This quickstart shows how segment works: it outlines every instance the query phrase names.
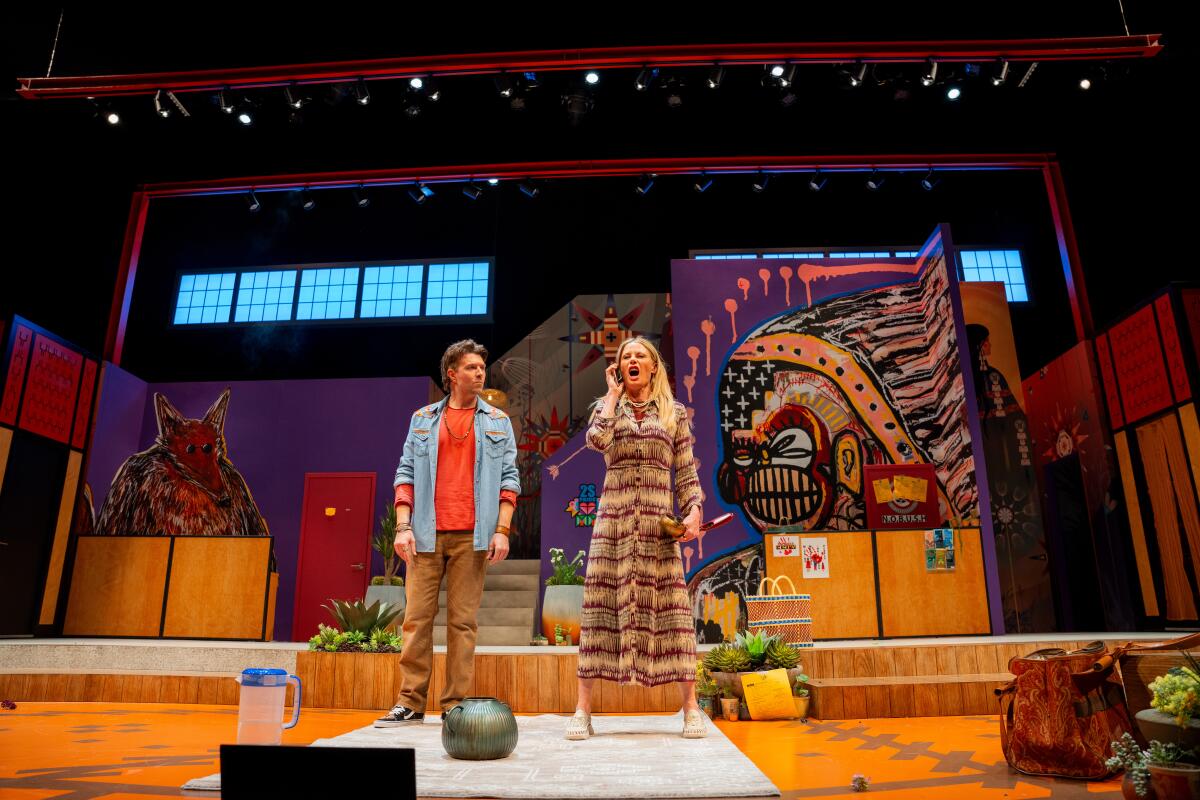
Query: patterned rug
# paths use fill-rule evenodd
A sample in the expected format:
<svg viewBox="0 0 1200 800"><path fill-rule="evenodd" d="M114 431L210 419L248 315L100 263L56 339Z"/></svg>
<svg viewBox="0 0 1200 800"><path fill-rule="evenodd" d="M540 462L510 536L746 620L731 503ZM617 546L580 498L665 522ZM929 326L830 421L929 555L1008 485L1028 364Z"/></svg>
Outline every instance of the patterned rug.
<svg viewBox="0 0 1200 800"><path fill-rule="evenodd" d="M448 757L441 746L441 722L434 716L421 725L384 729L366 727L329 739L316 740L312 746L357 747L410 747L416 750L417 794L424 797L564 798L676 798L777 796L780 790L717 728L707 719L708 736L700 740L681 739L682 716L593 716L596 737L573 743L562 738L567 717L554 715L518 716L519 744L511 756L495 761L460 761ZM220 774L194 780L182 786L186 790L220 790Z"/></svg>

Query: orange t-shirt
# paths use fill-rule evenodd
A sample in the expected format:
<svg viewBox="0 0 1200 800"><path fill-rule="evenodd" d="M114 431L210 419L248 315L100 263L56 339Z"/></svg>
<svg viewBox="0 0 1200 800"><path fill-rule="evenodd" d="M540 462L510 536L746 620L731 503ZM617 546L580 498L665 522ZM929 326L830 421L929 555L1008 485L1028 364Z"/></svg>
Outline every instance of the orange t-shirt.
<svg viewBox="0 0 1200 800"><path fill-rule="evenodd" d="M473 433L476 408L456 409L446 405L439 424L437 471L434 496L435 517L438 530L473 531L475 526L474 485L475 439ZM395 491L395 505L413 506L412 484L399 484ZM516 494L510 490L501 490L499 499L515 506Z"/></svg>

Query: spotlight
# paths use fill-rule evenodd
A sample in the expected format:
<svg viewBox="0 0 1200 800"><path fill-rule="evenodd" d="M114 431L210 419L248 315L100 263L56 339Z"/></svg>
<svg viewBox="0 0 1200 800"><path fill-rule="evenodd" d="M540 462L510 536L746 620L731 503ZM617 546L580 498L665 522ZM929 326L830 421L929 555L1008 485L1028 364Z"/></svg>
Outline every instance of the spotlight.
<svg viewBox="0 0 1200 800"><path fill-rule="evenodd" d="M655 176L654 174L646 174L641 176L635 187L635 192L640 195L646 195L650 190L654 184Z"/></svg>
<svg viewBox="0 0 1200 800"><path fill-rule="evenodd" d="M232 114L235 109L235 106L233 101L226 96L226 89L218 90L217 97L217 104L221 111L226 114Z"/></svg>
<svg viewBox="0 0 1200 800"><path fill-rule="evenodd" d="M436 102L440 100L441 93L439 88L435 85L433 81L427 79L424 83L425 87L425 94L429 101Z"/></svg>
<svg viewBox="0 0 1200 800"><path fill-rule="evenodd" d="M246 199L248 210L252 213L256 213L260 211L261 208L261 204L256 195L252 189L248 191Z"/></svg>
<svg viewBox="0 0 1200 800"><path fill-rule="evenodd" d="M525 88L528 90L536 89L539 85L539 80L536 72L528 71L523 73L522 78Z"/></svg>
<svg viewBox="0 0 1200 800"><path fill-rule="evenodd" d="M708 88L715 89L719 88L724 76L724 67L718 65L713 67L710 71L708 79Z"/></svg>
<svg viewBox="0 0 1200 800"><path fill-rule="evenodd" d="M813 192L820 192L825 186L827 184L828 178L823 175L821 170L818 168L808 182L808 188Z"/></svg>
<svg viewBox="0 0 1200 800"><path fill-rule="evenodd" d="M702 173L693 184L693 189L698 193L703 193L709 189L714 181L706 173Z"/></svg>
<svg viewBox="0 0 1200 800"><path fill-rule="evenodd" d="M635 80L635 89L638 91L645 91L658 73L658 69L651 69L643 67L639 72Z"/></svg>
<svg viewBox="0 0 1200 800"><path fill-rule="evenodd" d="M752 182L751 187L753 192L758 193L765 192L771 180L771 175L760 171L756 177Z"/></svg>
<svg viewBox="0 0 1200 800"><path fill-rule="evenodd" d="M921 84L926 87L932 86L935 82L937 78L938 64L936 61L931 58L927 60L928 69L922 77L921 80Z"/></svg>
<svg viewBox="0 0 1200 800"><path fill-rule="evenodd" d="M779 85L782 87L788 87L794 82L794 78L797 68L795 64L790 64L782 75L779 78Z"/></svg>
<svg viewBox="0 0 1200 800"><path fill-rule="evenodd" d="M921 187L926 191L932 191L941 181L935 177L932 166L920 181Z"/></svg>
<svg viewBox="0 0 1200 800"><path fill-rule="evenodd" d="M352 191L355 204L358 208L367 208L370 204L370 199L364 186L361 184Z"/></svg>
<svg viewBox="0 0 1200 800"><path fill-rule="evenodd" d="M252 124L253 120L252 115L248 111L244 110L237 115L238 121L244 126L248 126Z"/></svg>
<svg viewBox="0 0 1200 800"><path fill-rule="evenodd" d="M154 97L154 105L156 113L164 119L170 117L171 110L165 101L165 94L163 90L158 89Z"/></svg>
<svg viewBox="0 0 1200 800"><path fill-rule="evenodd" d="M113 126L120 124L121 120L119 115L107 101L102 104L93 97L87 98L95 108L95 115L105 121L108 125Z"/></svg>
<svg viewBox="0 0 1200 800"><path fill-rule="evenodd" d="M511 78L507 73L500 73L494 77L494 83L499 94L503 97L507 98L513 96L513 86Z"/></svg>
<svg viewBox="0 0 1200 800"><path fill-rule="evenodd" d="M589 71L585 74L585 81L590 85L595 85L600 81L600 76L598 72L593 70Z"/></svg>
<svg viewBox="0 0 1200 800"><path fill-rule="evenodd" d="M414 188L408 190L408 194L413 201L420 205L424 203L435 194L434 190L423 182L418 182Z"/></svg>
<svg viewBox="0 0 1200 800"><path fill-rule="evenodd" d="M478 199L483 194L483 189L472 182L468 182L462 189L463 195L473 201Z"/></svg>
<svg viewBox="0 0 1200 800"><path fill-rule="evenodd" d="M424 82L422 78L418 77L412 77L409 82L409 87L413 90L421 90L424 86Z"/></svg>
<svg viewBox="0 0 1200 800"><path fill-rule="evenodd" d="M865 79L867 69L867 65L865 63L859 62L856 70L849 75L848 82L851 87L858 87L862 85Z"/></svg>
<svg viewBox="0 0 1200 800"><path fill-rule="evenodd" d="M566 108L570 124L574 126L580 124L587 113L592 110L594 103L590 96L581 92L576 92L564 97L563 101Z"/></svg>
<svg viewBox="0 0 1200 800"><path fill-rule="evenodd" d="M368 88L363 77L359 77L356 82L354 90L357 103L364 106L369 105L371 98Z"/></svg>
<svg viewBox="0 0 1200 800"><path fill-rule="evenodd" d="M104 114L104 118L107 123L112 126L116 126L121 122L119 114L115 111L109 108Z"/></svg>
<svg viewBox="0 0 1200 800"><path fill-rule="evenodd" d="M772 77L779 78L783 76L785 69L783 65L774 65L770 70L770 74Z"/></svg>
<svg viewBox="0 0 1200 800"><path fill-rule="evenodd" d="M284 89L285 97L287 104L293 109L297 110L301 109L309 99L299 94L295 82Z"/></svg>
<svg viewBox="0 0 1200 800"><path fill-rule="evenodd" d="M302 207L304 211L312 211L316 206L315 198L307 187L302 190L301 199L302 197Z"/></svg>
<svg viewBox="0 0 1200 800"><path fill-rule="evenodd" d="M878 169L875 169L868 178L866 182L867 188L872 191L878 191L883 185L885 181L885 177L880 173Z"/></svg>
<svg viewBox="0 0 1200 800"><path fill-rule="evenodd" d="M500 181L498 178L490 178L486 181L489 185L494 186L498 185Z"/></svg>
<svg viewBox="0 0 1200 800"><path fill-rule="evenodd" d="M1009 69L1009 64L1008 60L1002 58L997 61L996 67L991 79L992 85L998 87L1004 84L1007 80Z"/></svg>
<svg viewBox="0 0 1200 800"><path fill-rule="evenodd" d="M1080 78L1079 85L1080 90L1087 91L1093 87L1093 83L1091 79L1087 77Z"/></svg>
<svg viewBox="0 0 1200 800"><path fill-rule="evenodd" d="M523 194L532 199L537 197L540 193L540 189L536 186L530 180L526 179L519 184L518 188Z"/></svg>
<svg viewBox="0 0 1200 800"><path fill-rule="evenodd" d="M406 115L410 118L416 118L421 114L423 109L418 99L411 99L405 103L403 110Z"/></svg>
<svg viewBox="0 0 1200 800"><path fill-rule="evenodd" d="M946 96L949 101L956 101L961 97L962 93L961 89L957 86L951 86L947 89Z"/></svg>

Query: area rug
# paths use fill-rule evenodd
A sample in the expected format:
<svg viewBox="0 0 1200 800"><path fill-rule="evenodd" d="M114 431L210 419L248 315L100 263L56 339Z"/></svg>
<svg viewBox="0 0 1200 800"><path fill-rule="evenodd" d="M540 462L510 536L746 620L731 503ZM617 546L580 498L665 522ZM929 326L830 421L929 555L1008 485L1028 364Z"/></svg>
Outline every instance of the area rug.
<svg viewBox="0 0 1200 800"><path fill-rule="evenodd" d="M682 714L671 716L593 716L594 737L576 743L562 738L568 717L554 715L518 716L518 747L508 758L492 761L461 761L448 757L441 746L441 722L433 717L424 723L388 729L366 727L329 739L316 740L312 746L415 748L417 793L423 797L562 798L582 799L637 798L759 797L780 795L777 787L708 719L708 737L690 741L681 738ZM220 774L194 780L182 786L186 790L220 790Z"/></svg>

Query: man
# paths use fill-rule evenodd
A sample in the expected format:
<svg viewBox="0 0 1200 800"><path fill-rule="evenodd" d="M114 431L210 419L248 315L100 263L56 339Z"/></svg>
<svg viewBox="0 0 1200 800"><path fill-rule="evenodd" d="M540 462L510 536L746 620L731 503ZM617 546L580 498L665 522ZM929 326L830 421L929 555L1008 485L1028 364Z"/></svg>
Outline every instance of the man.
<svg viewBox="0 0 1200 800"><path fill-rule="evenodd" d="M519 490L514 433L509 417L480 398L486 375L486 349L469 339L453 343L441 357L441 373L446 397L440 402L422 408L413 415L394 482L398 524L394 550L407 563L407 599L401 658L402 689L392 710L374 723L377 728L423 721L432 664L432 632L443 574L447 582L447 652L446 679L440 700L442 717L468 693L473 677L477 617L487 566L502 561L509 553L509 526Z"/></svg>

